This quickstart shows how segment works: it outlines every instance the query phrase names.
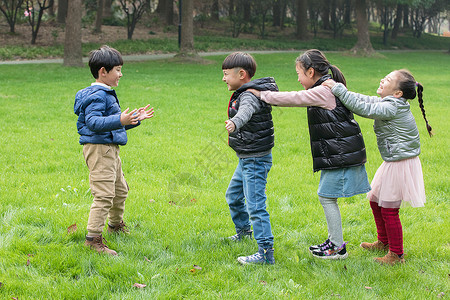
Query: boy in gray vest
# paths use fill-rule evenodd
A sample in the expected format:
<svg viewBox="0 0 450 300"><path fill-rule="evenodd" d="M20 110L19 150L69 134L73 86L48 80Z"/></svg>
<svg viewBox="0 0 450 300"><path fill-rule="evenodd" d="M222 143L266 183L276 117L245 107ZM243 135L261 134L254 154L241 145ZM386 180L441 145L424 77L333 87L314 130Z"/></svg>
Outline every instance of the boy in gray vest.
<svg viewBox="0 0 450 300"><path fill-rule="evenodd" d="M238 257L238 261L243 264L274 264L273 236L271 230L269 214L266 209L266 196L265 191L268 173L272 165L272 156L271 151L274 145L274 132L271 111L271 106L261 101L251 93L246 91L250 88L262 91L279 91L273 78L269 77L253 80L252 79L256 71L256 63L253 57L246 53L236 52L227 56L222 65L223 75L223 81L227 83L228 89L234 91L229 102L228 113L229 119L225 121L225 127L229 134L229 145L236 153L239 159L238 165L233 175L226 193L226 200L229 206L231 217L235 225L236 234L228 239L235 241L240 241L244 238L251 238L253 233L258 245L258 252L249 256Z"/></svg>

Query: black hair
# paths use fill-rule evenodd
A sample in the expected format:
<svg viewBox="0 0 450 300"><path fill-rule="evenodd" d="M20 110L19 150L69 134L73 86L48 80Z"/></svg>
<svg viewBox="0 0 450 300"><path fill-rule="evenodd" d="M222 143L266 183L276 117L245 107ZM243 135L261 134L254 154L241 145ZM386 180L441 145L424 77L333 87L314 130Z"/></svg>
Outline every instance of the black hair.
<svg viewBox="0 0 450 300"><path fill-rule="evenodd" d="M254 75L256 71L257 65L255 60L250 54L242 52L235 52L228 55L223 62L222 66L222 70L227 69L241 68L245 70L248 74L251 79Z"/></svg>
<svg viewBox="0 0 450 300"><path fill-rule="evenodd" d="M431 138L432 134L433 136L432 128L429 124L427 120L423 103L423 87L420 83L416 82L415 78L413 76L409 71L405 69L397 70L400 75L398 79L398 89L403 92L402 98L413 100L416 96L416 86L417 88L417 93L419 106L422 112L423 117L426 123L427 130Z"/></svg>
<svg viewBox="0 0 450 300"><path fill-rule="evenodd" d="M322 76L327 75L331 69L332 77L336 82L344 83L342 84L346 85L346 81L344 76L338 67L331 65L325 56L320 50L314 49L310 49L305 52L296 59L296 63L300 63L305 71L309 69L309 68L313 68L316 72Z"/></svg>
<svg viewBox="0 0 450 300"><path fill-rule="evenodd" d="M123 60L121 55L119 51L106 45L105 45L97 49L91 51L89 55L89 62L88 64L90 68L92 74L95 79L98 79L98 72L103 66L107 72L108 72L116 66L123 66Z"/></svg>

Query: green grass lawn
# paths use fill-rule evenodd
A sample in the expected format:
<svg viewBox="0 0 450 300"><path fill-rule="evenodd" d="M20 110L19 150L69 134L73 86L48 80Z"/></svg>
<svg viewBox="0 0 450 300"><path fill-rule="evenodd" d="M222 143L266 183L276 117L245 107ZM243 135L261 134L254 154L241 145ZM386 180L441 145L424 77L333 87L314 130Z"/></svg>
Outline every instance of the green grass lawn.
<svg viewBox="0 0 450 300"><path fill-rule="evenodd" d="M394 69L408 68L424 86L424 103L428 118L436 136L429 138L416 100L411 102L422 139L422 162L427 195L425 208L401 208L407 264L392 267L376 265L371 259L382 253L368 253L359 248L360 242L376 240L376 230L368 202L363 195L339 200L349 257L342 261L324 261L312 258L307 246L324 241L327 233L325 218L316 194L320 173L313 174L305 108L274 108L273 113L276 135L273 164L267 184L268 204L275 241L276 264L272 266L242 266L236 261L237 256L253 254L257 249L254 240L233 245L220 239L235 233L224 195L237 161L234 152L227 146L224 126L230 94L222 80L221 62L225 56L209 57L210 64L197 65L156 61L124 64L124 75L117 90L122 109L139 107L149 102L155 109L155 118L128 132L129 144L120 149L124 172L131 189L124 218L132 230L129 236L104 235L110 247L119 252L119 257L108 257L86 249L83 245L88 214L92 198L89 191L88 172L79 143L73 106L75 92L93 82L88 68L67 68L57 65L0 65L0 144L0 299L122 299L185 298L206 299L223 298L274 299L342 298L351 299L431 299L449 296L449 160L448 103L450 68L450 55L433 52L384 53L385 58L356 58L330 52L326 57L344 71L350 90L374 95L380 79ZM294 68L295 53L255 55L259 66L255 77L274 76L281 91L301 89ZM371 120L356 117L361 126L367 147L368 161L366 165L370 180L382 161L378 152ZM67 228L75 223L79 229L69 235ZM134 282L148 285L142 289L133 288ZM193 272L193 264L202 268Z"/></svg>

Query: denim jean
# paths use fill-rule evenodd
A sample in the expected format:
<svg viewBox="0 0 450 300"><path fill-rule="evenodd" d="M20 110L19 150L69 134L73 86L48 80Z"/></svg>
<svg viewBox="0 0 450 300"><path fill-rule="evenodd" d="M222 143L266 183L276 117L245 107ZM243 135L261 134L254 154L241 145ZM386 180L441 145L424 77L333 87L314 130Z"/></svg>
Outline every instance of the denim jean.
<svg viewBox="0 0 450 300"><path fill-rule="evenodd" d="M266 209L266 198L265 190L267 181L267 177L272 165L272 153L262 157L240 158L238 165L233 175L226 193L226 200L229 206L231 217L235 225L236 232L249 229L253 226L254 236L259 246L265 249L273 248L273 236L271 231L270 216Z"/></svg>

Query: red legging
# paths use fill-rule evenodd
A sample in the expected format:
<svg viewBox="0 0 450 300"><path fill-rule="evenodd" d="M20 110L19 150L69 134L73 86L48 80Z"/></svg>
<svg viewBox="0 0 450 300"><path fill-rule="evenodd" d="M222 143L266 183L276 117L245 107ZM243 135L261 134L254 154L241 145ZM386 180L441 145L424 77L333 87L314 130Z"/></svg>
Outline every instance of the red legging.
<svg viewBox="0 0 450 300"><path fill-rule="evenodd" d="M389 250L399 255L403 255L403 242L402 227L399 216L399 208L385 208L378 206L378 203L370 201L370 206L371 206L375 221L377 230L378 240L385 244L389 244Z"/></svg>

